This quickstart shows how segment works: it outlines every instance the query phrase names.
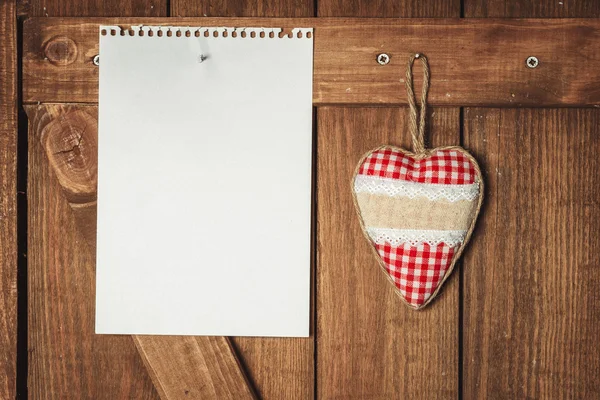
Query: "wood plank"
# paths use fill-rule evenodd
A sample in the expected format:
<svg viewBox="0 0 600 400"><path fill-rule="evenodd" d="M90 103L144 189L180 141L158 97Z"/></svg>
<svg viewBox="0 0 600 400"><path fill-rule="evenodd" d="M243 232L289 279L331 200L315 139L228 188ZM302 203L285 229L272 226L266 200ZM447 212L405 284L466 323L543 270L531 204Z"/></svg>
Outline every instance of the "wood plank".
<svg viewBox="0 0 600 400"><path fill-rule="evenodd" d="M597 175L597 140L598 110L472 110L465 111L465 140L475 145L487 159L491 197L481 228L480 246L473 242L472 259L465 259L464 360L464 398L600 398L597 379L590 373L600 365L594 343L598 335L597 297L588 295L597 291L600 280L594 257L598 248L598 208L596 187L586 183L584 179ZM600 17L600 3L593 1L544 1L465 0L465 15L480 17ZM536 196L539 202L535 205L530 196ZM519 232L519 240L515 239L514 230ZM518 195L509 192L517 187ZM589 247L581 246L592 239ZM568 186L558 180L567 179ZM505 237L501 242L493 237Z"/></svg>
<svg viewBox="0 0 600 400"><path fill-rule="evenodd" d="M97 121L96 110L84 107L71 106L67 118L60 119L58 123L54 120L45 127L51 126L44 138L43 148L59 183L64 197L71 209L74 224L79 230L74 235L85 240L78 240L78 244L85 248L77 251L89 251L95 256L96 197ZM19 12L21 16L34 15L42 16L55 15L67 16L72 15L139 15L158 16L167 14L166 0L155 3L158 7L142 1L100 1L91 0L72 2L51 1L49 5L42 1L21 3ZM131 356L135 361L134 365L122 365L125 370L133 368L133 372L140 367L141 359L135 359L135 350ZM58 379L69 380L73 370L63 370L57 373ZM31 372L32 367L39 360L34 352L31 356L30 377L34 376ZM45 374L45 368L53 364L54 360L50 360L39 369L39 374ZM62 108L52 105L51 111L61 117ZM93 351L83 347L81 351L87 356L94 356ZM150 384L148 395L156 399L157 395ZM39 110L34 107L32 113L49 113L48 109ZM40 385L39 390L44 391L44 383L33 382ZM129 352L132 343L125 338ZM120 347L112 349L118 354ZM61 51L59 44L55 51ZM107 359L116 356L108 354ZM64 388L64 393L68 392L68 388ZM88 280L94 275L87 275ZM93 285L93 281L85 283ZM59 396L55 393L51 396Z"/></svg>
<svg viewBox="0 0 600 400"><path fill-rule="evenodd" d="M256 398L252 392L240 367L236 362L236 358L227 338L222 337L134 336L135 341L162 399L176 400L199 399L213 399L250 400Z"/></svg>
<svg viewBox="0 0 600 400"><path fill-rule="evenodd" d="M600 265L597 260L600 249L600 187L595 183L600 173L600 110L532 109L467 109L465 113L465 144L474 151L486 176L487 200L471 246L464 259L464 338L465 399L546 398L600 398L600 382L597 378L600 361L597 344L600 333Z"/></svg>
<svg viewBox="0 0 600 400"><path fill-rule="evenodd" d="M276 338L242 337L230 338L238 356L243 364L246 374L253 385L259 398L264 400L275 399L314 399L314 334L311 330L311 336L307 338Z"/></svg>
<svg viewBox="0 0 600 400"><path fill-rule="evenodd" d="M231 338L235 348L245 367L246 371L261 399L312 399L314 395L314 326L310 338L271 338L243 337ZM207 1L171 0L172 15L187 17L205 16L280 17L298 17L314 15L314 6L312 0L255 0L251 1L231 0ZM201 21L204 26L207 19L186 18L183 20L190 20ZM264 25L264 19L258 19L262 25Z"/></svg>
<svg viewBox="0 0 600 400"><path fill-rule="evenodd" d="M394 294L394 289L381 271L361 232L352 202L350 181L357 161L369 149L385 143L408 146L410 142L407 130L407 109L349 109L319 108L318 113L318 237L318 286L317 385L318 397L326 399L360 398L365 399L395 399L456 398L458 393L458 273L450 278L441 295L424 313L408 310ZM327 0L319 2L319 16L335 16L460 17L460 4L456 1L349 1ZM429 123L433 145L459 143L459 108L435 109L430 113ZM388 73L399 74L391 79L397 99L405 100L403 80L406 58L401 54ZM392 39L385 39L376 44L385 48L393 42L405 41L405 36ZM420 44L409 51L423 51L432 57L429 47ZM378 81L382 70L373 70L371 81ZM389 29L382 27L374 35L388 34ZM314 38L320 39L318 29ZM419 67L415 75L420 79ZM373 55L380 50L373 48Z"/></svg>
<svg viewBox="0 0 600 400"><path fill-rule="evenodd" d="M216 0L209 1L189 0L171 0L171 15L177 17L287 17L312 17L314 14L314 5L312 0Z"/></svg>
<svg viewBox="0 0 600 400"><path fill-rule="evenodd" d="M0 6L0 36L3 44L0 48L0 190L0 399L12 399L16 397L17 323L17 132L17 34L16 1L1 1Z"/></svg>
<svg viewBox="0 0 600 400"><path fill-rule="evenodd" d="M186 345L191 339L179 337L159 338L146 337L140 345L144 362L151 367L150 373L162 397L172 399L197 394L203 397L214 392L220 398L250 398L249 387L243 378L238 363L225 338L198 338L193 352ZM95 253L96 221L97 145L97 109L87 107L70 107L66 113L62 107L51 106L55 119L46 126L47 130L43 140L43 147L72 212L74 222L89 248ZM94 15L98 16L119 15L135 15L158 16L167 14L166 0L152 4L139 0L119 2L89 0L85 2L68 2L58 7L43 10L45 17L52 13L63 16L74 15ZM70 49L68 41L59 40L48 48L49 53L59 52ZM200 375L183 374L179 368L193 367L205 365ZM34 2L32 11L27 7L21 13L38 13L42 3ZM165 341L169 343L170 351L165 351ZM218 387L212 389L206 382L211 382ZM59 1L52 1L51 6L59 6ZM168 364L176 369L165 368Z"/></svg>
<svg viewBox="0 0 600 400"><path fill-rule="evenodd" d="M77 284L95 288L95 255L97 176L97 106L40 105L27 107L35 131L54 179L60 188L63 199L69 206L73 227L77 230L74 234L80 252L90 254L86 266L91 272L79 280ZM186 396L185 392L205 398L236 399L246 399L253 398L250 387L226 338L199 337L195 338L176 336L162 337L145 336L134 337L145 364L149 367L149 373L163 399L177 399ZM119 358L119 349L103 354L108 359ZM70 379L72 371L68 370L59 372L62 379ZM91 291L85 301L93 305L94 297ZM93 312L87 318L93 327ZM111 336L94 335L92 330L92 337L103 338ZM124 368L137 366L124 363ZM96 357L91 349L88 357ZM68 314L60 317L69 318Z"/></svg>
<svg viewBox="0 0 600 400"><path fill-rule="evenodd" d="M460 17L461 4L461 0L407 0L401 1L379 0L329 0L318 2L318 17L384 17L419 18Z"/></svg>
<svg viewBox="0 0 600 400"><path fill-rule="evenodd" d="M553 106L600 105L600 60L596 56L600 51L600 19L511 20L493 19L374 19L362 20L349 18L287 19L257 19L181 18L177 24L185 26L247 26L251 25L284 27L315 26L314 105L349 104L374 105L405 104L403 81L406 57L417 50L427 54L434 74L429 98L431 103L440 105ZM135 24L172 24L173 20L124 18L116 19L85 19L37 18L26 21L24 37L24 102L97 102L98 70L92 63L92 57L98 53L98 24L129 26ZM379 52L387 52L392 58L388 65L381 66L374 60ZM541 61L536 69L527 68L525 61L532 54Z"/></svg>
<svg viewBox="0 0 600 400"><path fill-rule="evenodd" d="M79 17L88 16L105 17L118 16L122 17L127 16L150 17L167 16L167 0L123 0L125 1L105 0L26 0L20 2L20 15L47 17Z"/></svg>
<svg viewBox="0 0 600 400"><path fill-rule="evenodd" d="M600 17L600 2L593 0L570 1L565 0L464 0L464 11L465 17L495 17L530 18L596 18Z"/></svg>
<svg viewBox="0 0 600 400"><path fill-rule="evenodd" d="M48 136L65 131L65 145L73 136L73 132L85 132L95 118L95 111L88 107L74 107L58 105L28 106L27 111L30 119L29 134L28 215L28 295L29 397L37 399L119 399L123 398L158 399L157 394L130 336L95 335L94 331L95 253L82 237L67 197L56 172L74 171L74 176L89 164L86 137L71 148L57 151L53 158L47 156L56 148L48 145ZM71 180L77 182L77 176Z"/></svg>
<svg viewBox="0 0 600 400"><path fill-rule="evenodd" d="M399 300L392 286L381 270L361 232L352 201L350 181L359 158L368 150L385 143L409 147L408 109L374 108L335 108L323 107L318 112L318 233L317 315L318 397L325 399L395 399L456 398L458 391L458 273L451 276L439 296L429 308L419 312L412 311ZM429 122L434 145L459 144L459 109L434 109Z"/></svg>

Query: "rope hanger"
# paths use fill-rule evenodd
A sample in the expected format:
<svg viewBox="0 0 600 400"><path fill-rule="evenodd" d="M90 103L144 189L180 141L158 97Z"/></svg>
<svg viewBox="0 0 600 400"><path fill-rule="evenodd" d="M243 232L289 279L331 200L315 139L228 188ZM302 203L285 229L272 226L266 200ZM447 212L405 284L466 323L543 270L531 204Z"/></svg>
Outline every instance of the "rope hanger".
<svg viewBox="0 0 600 400"><path fill-rule="evenodd" d="M427 59L424 55L418 53L410 56L407 67L405 80L409 107L410 107L410 132L412 137L413 149L416 154L421 154L425 153L425 144L424 139L426 115L426 106L430 75L429 65ZM412 68L415 59L422 60L424 74L421 98L420 113L417 108L413 85L413 77ZM419 121L417 125L417 118Z"/></svg>

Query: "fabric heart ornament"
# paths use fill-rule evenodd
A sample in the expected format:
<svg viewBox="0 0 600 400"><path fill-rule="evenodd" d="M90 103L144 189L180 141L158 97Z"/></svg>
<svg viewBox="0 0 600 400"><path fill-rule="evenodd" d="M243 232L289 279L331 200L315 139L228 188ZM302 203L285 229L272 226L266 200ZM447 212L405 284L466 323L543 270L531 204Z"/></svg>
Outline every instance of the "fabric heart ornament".
<svg viewBox="0 0 600 400"><path fill-rule="evenodd" d="M425 110L429 76L426 57L415 55L410 57L406 79L411 117L411 131L415 152L388 145L381 146L366 153L359 162L352 180L354 201L364 235L369 241L380 264L403 301L412 309L421 309L431 302L449 276L468 241L473 230L483 199L483 182L481 172L475 159L463 148L456 146L428 149L424 147ZM412 65L416 57L422 60L425 73L419 125L417 130L417 113L412 86Z"/></svg>

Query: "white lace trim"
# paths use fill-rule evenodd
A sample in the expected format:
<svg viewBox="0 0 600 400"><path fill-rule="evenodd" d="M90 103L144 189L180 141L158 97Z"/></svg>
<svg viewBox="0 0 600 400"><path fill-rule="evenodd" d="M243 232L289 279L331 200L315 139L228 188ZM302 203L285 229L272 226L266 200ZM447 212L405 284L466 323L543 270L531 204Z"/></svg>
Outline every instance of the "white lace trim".
<svg viewBox="0 0 600 400"><path fill-rule="evenodd" d="M363 175L356 175L354 183L354 189L356 193L361 193L382 194L394 197L399 196L403 196L411 198L420 197L426 197L430 200L436 200L443 198L451 202L455 202L459 200L473 200L477 198L479 194L479 183L458 185L444 184L435 184L408 182L396 179L385 178Z"/></svg>
<svg viewBox="0 0 600 400"><path fill-rule="evenodd" d="M466 234L466 230L419 230L403 229L377 228L369 227L366 229L370 238L377 244L381 245L388 243L393 246L408 243L413 246L425 243L434 246L443 243L451 247L455 247L463 242Z"/></svg>

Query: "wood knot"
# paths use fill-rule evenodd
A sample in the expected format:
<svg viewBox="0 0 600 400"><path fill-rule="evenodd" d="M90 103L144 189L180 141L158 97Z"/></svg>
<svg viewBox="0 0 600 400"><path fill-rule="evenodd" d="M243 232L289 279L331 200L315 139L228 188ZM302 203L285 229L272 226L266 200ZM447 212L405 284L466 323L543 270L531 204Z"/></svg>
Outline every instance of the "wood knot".
<svg viewBox="0 0 600 400"><path fill-rule="evenodd" d="M70 203L82 204L96 201L97 169L97 120L86 112L78 110L58 115L49 121L43 128L41 134L41 140L46 152L49 161L61 185L65 191L67 198Z"/></svg>
<svg viewBox="0 0 600 400"><path fill-rule="evenodd" d="M76 60L78 51L76 43L71 39L65 36L58 36L49 40L44 47L44 57L53 64L63 66L71 64Z"/></svg>

